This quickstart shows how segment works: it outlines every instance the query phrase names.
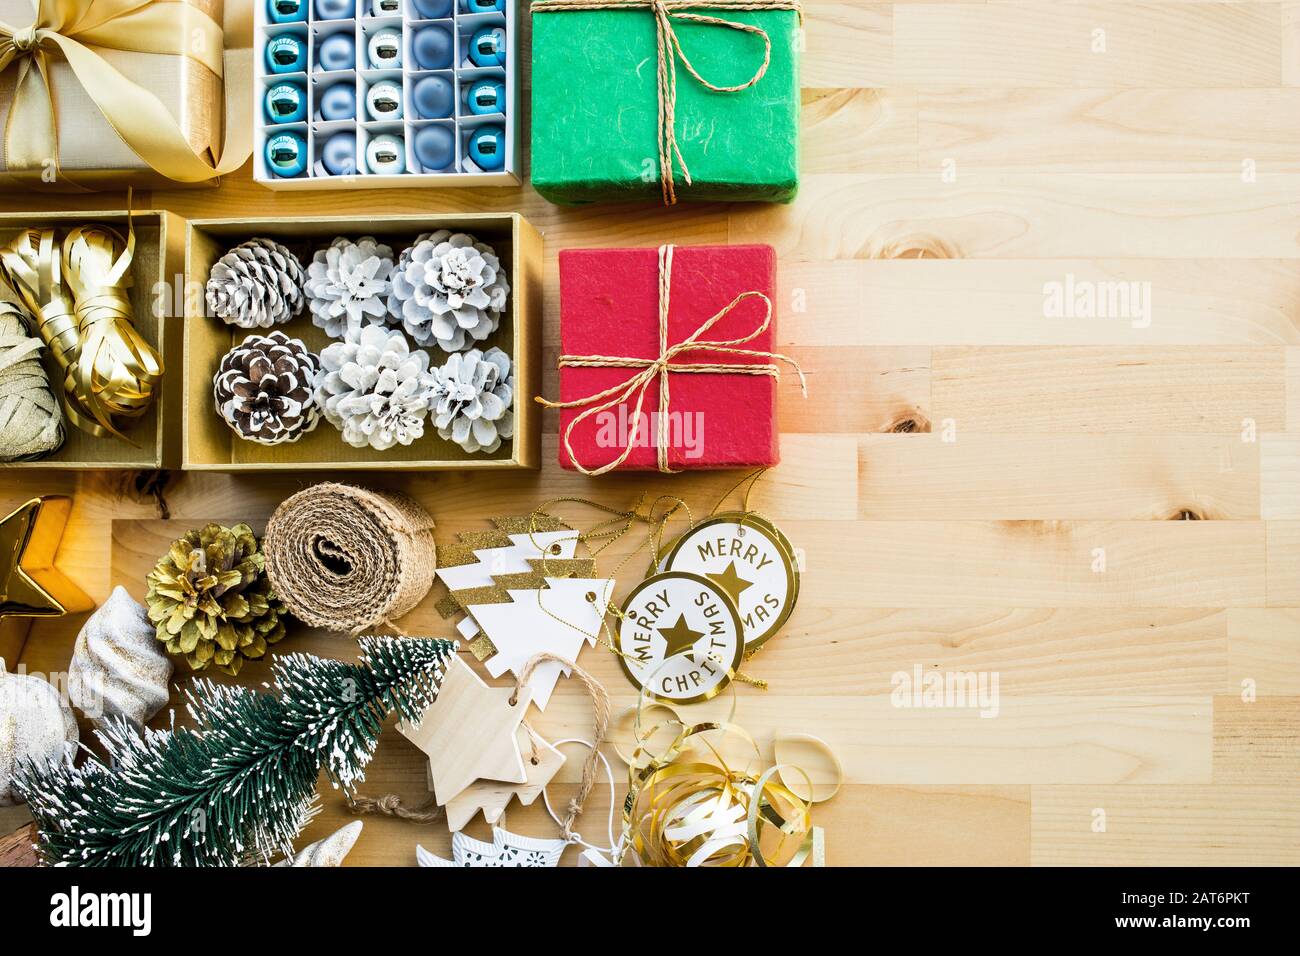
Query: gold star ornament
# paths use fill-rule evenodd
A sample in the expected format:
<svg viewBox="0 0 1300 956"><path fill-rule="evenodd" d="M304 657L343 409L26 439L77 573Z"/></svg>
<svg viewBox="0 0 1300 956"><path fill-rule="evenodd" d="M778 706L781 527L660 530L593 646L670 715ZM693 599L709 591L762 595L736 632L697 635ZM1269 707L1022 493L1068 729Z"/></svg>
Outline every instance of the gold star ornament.
<svg viewBox="0 0 1300 956"><path fill-rule="evenodd" d="M85 593L54 567L54 559L71 510L71 499L65 496L43 496L29 500L0 521L0 617L51 617L91 610L95 604Z"/></svg>
<svg viewBox="0 0 1300 956"><path fill-rule="evenodd" d="M732 560L724 571L715 573L706 573L706 577L711 580L727 593L738 609L741 605L740 597L754 583L741 577L737 570L736 561Z"/></svg>
<svg viewBox="0 0 1300 956"><path fill-rule="evenodd" d="M664 655L665 659L684 653L690 661L695 662L694 647L700 638L704 636L704 632L691 629L685 619L685 615L679 615L677 622L669 628L657 628L660 635L665 639L666 645Z"/></svg>

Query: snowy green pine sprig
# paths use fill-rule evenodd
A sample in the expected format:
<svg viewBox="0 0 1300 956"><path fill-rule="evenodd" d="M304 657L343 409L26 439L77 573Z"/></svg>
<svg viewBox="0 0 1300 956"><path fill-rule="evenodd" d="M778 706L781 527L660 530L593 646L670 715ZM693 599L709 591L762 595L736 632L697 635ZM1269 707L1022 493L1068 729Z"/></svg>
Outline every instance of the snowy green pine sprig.
<svg viewBox="0 0 1300 956"><path fill-rule="evenodd" d="M366 636L360 640L361 662L356 664L299 654L277 656L272 669L279 696L196 678L186 696L195 727L137 731L125 721L114 721L98 733L112 765L92 759L77 769L66 763L25 763L16 769L15 781L38 825L40 853L47 864L82 866L229 866L268 861L274 856L292 853L293 841L314 812L318 774L323 767L335 786L350 795L373 755L384 721L395 709L405 722L416 722L436 696L455 641Z"/></svg>

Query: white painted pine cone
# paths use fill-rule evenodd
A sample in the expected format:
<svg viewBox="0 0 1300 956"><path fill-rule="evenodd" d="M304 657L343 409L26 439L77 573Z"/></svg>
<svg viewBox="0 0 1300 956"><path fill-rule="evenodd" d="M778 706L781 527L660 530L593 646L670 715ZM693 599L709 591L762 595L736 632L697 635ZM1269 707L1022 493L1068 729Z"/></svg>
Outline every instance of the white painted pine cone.
<svg viewBox="0 0 1300 956"><path fill-rule="evenodd" d="M513 437L514 415L513 402L514 382L512 362L501 349L493 347L485 352L475 349L451 355L441 367L434 370L433 407L434 423L441 437L454 442L469 453L493 453L500 447L502 440Z"/></svg>
<svg viewBox="0 0 1300 956"><path fill-rule="evenodd" d="M0 806L10 806L24 801L13 790L14 772L19 760L44 761L71 760L76 752L78 737L77 725L71 710L54 687L42 679L29 675L8 673L0 659Z"/></svg>
<svg viewBox="0 0 1300 956"><path fill-rule="evenodd" d="M386 322L388 297L391 290L391 276L394 266L392 249L370 237L363 237L355 242L340 236L328 248L317 251L307 270L306 292L313 323L335 338L358 332L364 324Z"/></svg>
<svg viewBox="0 0 1300 956"><path fill-rule="evenodd" d="M368 325L355 332L349 329L344 339L325 348L320 355L321 372L317 379L316 401L327 419L339 429L345 443L358 448L369 446L382 451L399 444L408 445L422 438L431 402L433 383L428 354L420 349L412 351L403 332L381 325Z"/></svg>
<svg viewBox="0 0 1300 956"><path fill-rule="evenodd" d="M498 328L510 289L506 272L492 247L466 234L440 230L421 235L412 246L403 251L392 274L392 291L387 301L391 321L401 323L417 344L426 347L436 344L448 352L460 351L488 337Z"/></svg>
<svg viewBox="0 0 1300 956"><path fill-rule="evenodd" d="M121 716L139 727L165 707L169 699L168 683L173 675L173 665L155 637L155 627L149 622L145 608L131 598L123 587L118 586L104 603L85 623L76 641L69 671L69 694L73 704L100 727L108 717Z"/></svg>

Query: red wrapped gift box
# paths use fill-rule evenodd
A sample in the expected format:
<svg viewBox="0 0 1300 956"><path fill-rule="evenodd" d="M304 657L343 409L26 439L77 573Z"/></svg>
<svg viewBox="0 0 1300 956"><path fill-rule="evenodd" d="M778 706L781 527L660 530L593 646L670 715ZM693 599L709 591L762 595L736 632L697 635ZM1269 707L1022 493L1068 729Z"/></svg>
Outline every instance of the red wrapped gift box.
<svg viewBox="0 0 1300 956"><path fill-rule="evenodd" d="M632 441L630 452L616 470L660 470L661 375L646 367L664 354L660 330L661 272L668 273L666 343L669 351L691 338L720 348L683 348L668 357L667 464L671 470L732 468L775 465L779 460L775 374L736 371L737 365L775 370L776 356L725 351L727 339L732 349L770 354L775 337L775 317L762 329L775 297L775 251L767 244L626 249L565 250L560 253L561 321L560 402L561 407L559 461L566 468L597 472L616 461ZM738 298L742 299L705 331L700 328ZM712 371L684 372L681 367L713 365ZM640 374L646 388L623 389ZM624 365L599 367L612 359ZM638 428L637 400L643 394Z"/></svg>

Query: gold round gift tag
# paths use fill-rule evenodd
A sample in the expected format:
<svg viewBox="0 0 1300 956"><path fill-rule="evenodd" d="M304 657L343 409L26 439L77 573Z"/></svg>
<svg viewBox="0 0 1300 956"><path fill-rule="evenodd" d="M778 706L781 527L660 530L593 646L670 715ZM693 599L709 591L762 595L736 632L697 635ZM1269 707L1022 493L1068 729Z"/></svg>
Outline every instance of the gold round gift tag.
<svg viewBox="0 0 1300 956"><path fill-rule="evenodd" d="M684 533L671 547L661 567L666 571L684 571L704 576L724 590L737 608L744 628L746 654L751 654L783 627L795 607L799 590L799 575L792 546L781 531L767 519L752 513L729 512L707 519Z"/></svg>
<svg viewBox="0 0 1300 956"><path fill-rule="evenodd" d="M701 702L716 696L734 677L745 649L743 624L726 591L704 576L677 570L655 574L639 584L624 601L615 641L619 661L631 682L660 702L686 704Z"/></svg>

